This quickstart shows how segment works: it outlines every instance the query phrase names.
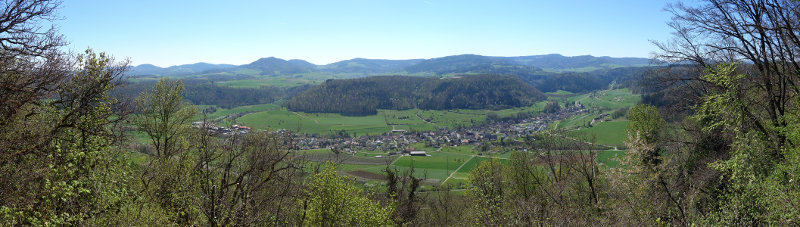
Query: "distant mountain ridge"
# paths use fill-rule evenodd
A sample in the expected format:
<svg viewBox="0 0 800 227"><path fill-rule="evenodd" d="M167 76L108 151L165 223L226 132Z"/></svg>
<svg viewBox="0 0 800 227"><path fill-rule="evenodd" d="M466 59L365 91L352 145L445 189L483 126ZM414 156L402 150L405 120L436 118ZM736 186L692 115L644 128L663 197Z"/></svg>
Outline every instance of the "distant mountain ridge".
<svg viewBox="0 0 800 227"><path fill-rule="evenodd" d="M236 65L228 64L214 64L199 62L201 63L188 64L172 66L165 68L160 67L150 64L144 64L133 67L132 66L129 72L128 71L129 75L151 75L170 76L183 75L203 73L211 70L215 70L230 69L237 67Z"/></svg>
<svg viewBox="0 0 800 227"><path fill-rule="evenodd" d="M273 57L267 58L262 58L255 61L249 64L243 65L239 67L244 68L261 70L263 75L275 75L290 74L307 73L315 70L316 65L303 60L291 60L287 61L282 59Z"/></svg>
<svg viewBox="0 0 800 227"><path fill-rule="evenodd" d="M606 56L596 57L590 55L574 56L570 57L557 54L550 54L546 55L521 56L517 57L499 57L506 59L525 65L552 71L560 71L566 69L573 69L591 67L611 66L616 65L625 67L638 66L646 66L651 64L651 60L646 58L637 58L631 57L615 58Z"/></svg>
<svg viewBox="0 0 800 227"><path fill-rule="evenodd" d="M333 63L322 66L320 66L320 70L335 73L380 73L401 71L405 68L423 61L425 59L396 60L372 59L357 58L353 59Z"/></svg>
<svg viewBox="0 0 800 227"><path fill-rule="evenodd" d="M529 74L539 71L550 71L554 72L567 71L588 71L613 68L646 66L650 64L652 60L645 58L628 58L596 57L588 55L570 57L557 54L510 57L497 57L469 54L427 59L393 60L354 58L325 65L316 65L304 60L286 60L274 57L262 58L248 64L242 65L198 63L174 66L163 68L149 64L143 64L131 68L129 75L177 76L219 72L230 72L240 69L259 70L261 75L281 76L315 72L352 74L365 76L382 74L421 73L445 74L452 73L462 73Z"/></svg>

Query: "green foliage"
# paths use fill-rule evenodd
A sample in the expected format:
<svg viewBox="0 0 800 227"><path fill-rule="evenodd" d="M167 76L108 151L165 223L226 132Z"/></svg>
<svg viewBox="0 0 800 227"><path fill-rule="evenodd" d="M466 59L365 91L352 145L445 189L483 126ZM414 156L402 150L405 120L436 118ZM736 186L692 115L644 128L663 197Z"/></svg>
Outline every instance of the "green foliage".
<svg viewBox="0 0 800 227"><path fill-rule="evenodd" d="M596 76L583 73L564 73L553 76L550 76L541 83L537 85L537 88L543 92L552 92L561 90L564 91L576 93L601 89L607 87L607 83L604 83Z"/></svg>
<svg viewBox="0 0 800 227"><path fill-rule="evenodd" d="M187 131L190 127L189 123L198 110L193 106L184 102L181 95L183 91L183 84L179 81L173 81L163 77L158 83L156 83L150 92L146 91L143 92L135 99L136 105L141 113L135 116L134 121L140 131L145 132L150 138L157 151L157 156L170 156L176 153L177 148L177 144L180 140L185 138Z"/></svg>
<svg viewBox="0 0 800 227"><path fill-rule="evenodd" d="M83 54L76 57L77 63L69 73L68 78L56 87L57 98L41 103L29 103L17 112L24 115L10 118L0 134L4 145L11 141L19 141L16 146L3 146L4 157L0 163L1 181L0 212L0 225L10 226L19 225L85 225L91 223L113 223L114 212L132 200L131 191L128 187L130 180L129 169L115 156L113 123L122 117L112 118L112 107L118 102L107 94L113 89L125 66L116 64L111 57L88 50Z"/></svg>
<svg viewBox="0 0 800 227"><path fill-rule="evenodd" d="M741 108L745 105L738 96L740 89L739 89L741 81L745 76L734 72L736 68L736 64L723 64L715 67L706 69L706 73L702 78L711 83L720 87L721 91L704 96L703 101L697 108L697 113L692 117L705 126L704 130L709 131L719 129L737 134L741 134L739 125L745 120L745 113L743 113Z"/></svg>
<svg viewBox="0 0 800 227"><path fill-rule="evenodd" d="M181 80L186 91L182 93L183 98L192 103L198 105L213 105L224 108L232 108L240 106L271 103L292 95L307 88L307 86L298 86L291 88L280 88L249 80L237 80L229 78L225 78L209 82L209 79L183 78ZM131 81L124 86L115 88L112 92L113 97L134 97L151 88L162 78L153 78L152 80L140 81L137 82ZM239 84L243 86L232 86Z"/></svg>
<svg viewBox="0 0 800 227"><path fill-rule="evenodd" d="M474 200L474 222L485 226L498 225L503 225L510 214L505 211L503 203L504 195L504 190L506 186L503 182L503 175L505 171L505 166L499 162L494 160L490 160L482 163L470 171L469 180L470 187L467 194Z"/></svg>
<svg viewBox="0 0 800 227"><path fill-rule="evenodd" d="M627 115L630 122L627 127L629 134L633 136L641 136L646 142L651 143L657 139L667 123L660 116L657 109L653 106L643 104L635 106L628 111Z"/></svg>
<svg viewBox="0 0 800 227"><path fill-rule="evenodd" d="M549 101L544 108L543 112L548 113L556 113L561 109L561 105L557 102Z"/></svg>
<svg viewBox="0 0 800 227"><path fill-rule="evenodd" d="M798 132L798 109L789 109L782 118L774 120L753 116L752 112L757 108L749 99L742 96L744 94L755 96L759 91L741 88L746 75L736 73L737 64L723 64L706 70L707 74L701 77L717 86L719 91L705 96L702 103L696 107L697 113L693 117L703 126L703 130L708 133L723 132L733 137L730 158L713 163L709 166L722 173L727 187L721 194L714 211L700 220L708 223L735 224L745 223L751 225L782 225L792 223L797 223L800 212L796 208L800 203L798 195L800 191L796 183L798 174ZM783 146L775 145L781 143L784 138L787 142ZM794 97L792 101L798 104L798 98Z"/></svg>
<svg viewBox="0 0 800 227"><path fill-rule="evenodd" d="M601 122L596 124L589 128L582 128L579 130L568 133L567 134L575 138L587 140L595 140L593 141L588 141L593 143L615 147L621 150L624 146L624 142L627 137L627 133L626 129L629 125L629 121L624 120L622 121L617 121Z"/></svg>
<svg viewBox="0 0 800 227"><path fill-rule="evenodd" d="M378 109L388 109L401 110L414 108L427 109L496 109L525 106L544 99L543 94L531 86L512 76L484 75L466 76L461 78L445 79L399 76L374 77L345 80L329 80L294 97L284 104L289 110L313 113L319 112L355 115L367 115L376 114Z"/></svg>
<svg viewBox="0 0 800 227"><path fill-rule="evenodd" d="M369 200L371 195L367 194L359 187L346 177L337 175L335 167L329 167L307 179L308 188L305 190L307 198L300 200L298 204L301 210L301 222L303 226L385 226L392 225L393 206L383 206L376 202Z"/></svg>

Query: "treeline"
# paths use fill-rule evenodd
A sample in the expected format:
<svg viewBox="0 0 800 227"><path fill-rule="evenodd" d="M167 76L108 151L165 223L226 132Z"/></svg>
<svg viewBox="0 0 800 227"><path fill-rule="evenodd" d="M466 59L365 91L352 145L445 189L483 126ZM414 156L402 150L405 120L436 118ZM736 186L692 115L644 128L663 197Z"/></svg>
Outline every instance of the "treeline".
<svg viewBox="0 0 800 227"><path fill-rule="evenodd" d="M547 75L538 75L534 77L520 76L523 80L536 85L536 88L543 92L551 92L561 90L577 93L591 91L601 89L607 89L613 81L617 87L625 87L630 88L635 91L640 91L642 86L639 82L649 73L661 67L626 67L607 70L600 70L589 72L574 72L554 73Z"/></svg>
<svg viewBox="0 0 800 227"><path fill-rule="evenodd" d="M256 88L237 88L226 86L220 86L206 80L201 80L183 79L186 91L182 96L187 100L196 105L214 105L224 108L231 108L239 106L269 103L292 96L310 87L309 85L286 88L279 88L271 86L264 86ZM112 95L119 98L125 98L136 97L142 92L152 87L156 81L146 81L144 82L128 82L125 86L117 87L112 91Z"/></svg>
<svg viewBox="0 0 800 227"><path fill-rule="evenodd" d="M545 98L543 94L531 86L512 76L486 75L478 75L444 79L402 76L384 76L342 80L329 80L322 84L300 93L284 104L291 111L337 113L353 115L365 115L376 114L378 109L395 109L399 110L412 108L433 109L495 109L528 105Z"/></svg>

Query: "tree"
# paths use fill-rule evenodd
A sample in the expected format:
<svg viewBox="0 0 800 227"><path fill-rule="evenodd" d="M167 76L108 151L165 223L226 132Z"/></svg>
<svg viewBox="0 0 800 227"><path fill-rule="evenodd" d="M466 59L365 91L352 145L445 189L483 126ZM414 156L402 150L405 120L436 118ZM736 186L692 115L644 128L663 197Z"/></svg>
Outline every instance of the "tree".
<svg viewBox="0 0 800 227"><path fill-rule="evenodd" d="M298 177L301 164L291 158L290 152L285 145L292 142L276 134L265 132L259 132L249 133L243 136L234 136L221 143L209 134L206 128L202 128L193 140L195 145L192 150L197 158L191 174L198 178L197 186L199 194L193 195L193 199L205 217L207 225L216 226L239 225L245 226L271 222L270 223L277 226L288 223L291 219L292 209L286 204L291 204L298 188L294 181Z"/></svg>
<svg viewBox="0 0 800 227"><path fill-rule="evenodd" d="M58 1L4 1L0 6L0 128L9 128L21 114L20 110L24 112L34 106L42 106L41 100L46 97L68 78L71 65L65 55L59 52L58 47L65 45L54 28L44 31L40 28L39 23L43 21L53 21ZM3 152L0 163L11 160L39 148L48 141L34 138L43 134L29 135L19 134L13 138L7 137L0 141L0 149L5 150L13 149L18 152Z"/></svg>
<svg viewBox="0 0 800 227"><path fill-rule="evenodd" d="M22 0L20 1L3 1L0 5L0 127L4 127L9 123L7 119L11 119L22 107L30 103L40 101L40 98L56 89L56 85L66 80L68 74L64 72L69 70L68 58L57 49L66 44L53 26L47 30L42 29L40 23L45 22L52 22L56 17L55 12L61 1L39 0Z"/></svg>
<svg viewBox="0 0 800 227"><path fill-rule="evenodd" d="M38 100L23 105L7 119L0 133L4 146L2 150L3 159L0 166L0 225L84 225L90 223L113 223L113 211L121 208L126 201L130 201L129 193L126 189L128 182L127 169L117 158L112 130L119 129L112 126L115 121L126 118L123 113L115 112L117 101L107 95L117 84L127 66L113 61L111 57L88 50L77 57L74 65L58 66L69 68L61 77L65 79L52 86L54 96L46 101L44 96L29 93L25 95Z"/></svg>
<svg viewBox="0 0 800 227"><path fill-rule="evenodd" d="M383 226L392 224L393 206L383 206L370 200L367 194L346 177L337 175L335 167L329 167L307 179L307 189L305 189L306 198L300 200L299 205L301 209L300 222L305 226Z"/></svg>
<svg viewBox="0 0 800 227"><path fill-rule="evenodd" d="M767 137L774 157L779 158L779 150L786 142L786 136L770 129L787 127L786 116L791 111L793 99L800 90L797 84L796 73L800 68L800 28L800 2L781 0L748 1L744 0L707 0L697 6L688 6L680 4L667 8L676 18L668 24L676 30L676 37L672 42L655 44L663 51L657 56L663 60L674 62L691 61L704 70L714 69L716 64L742 63L736 69L742 77L737 79L738 86L731 90L709 77L701 76L709 73L698 74L681 80L699 83L697 90L702 90L702 94L712 94L722 91L736 92L735 96L740 102L744 119L749 123L743 126L750 130L754 130Z"/></svg>
<svg viewBox="0 0 800 227"><path fill-rule="evenodd" d="M468 193L474 202L474 212L475 223L479 223L486 226L497 225L504 225L511 216L504 205L505 189L506 186L503 181L503 175L505 171L505 166L496 160L493 159L480 163L477 167L470 171L469 178L470 187Z"/></svg>
<svg viewBox="0 0 800 227"><path fill-rule="evenodd" d="M640 145L641 146L636 146L641 154L640 158L642 162L652 164L657 164L660 162L658 145L656 144L660 138L664 129L666 122L660 117L657 109L653 106L641 104L631 108L628 112L628 118L631 123L627 126L628 136L627 143Z"/></svg>
<svg viewBox="0 0 800 227"><path fill-rule="evenodd" d="M156 150L156 156L163 157L168 157L174 155L177 150L176 146L179 141L186 138L190 125L190 121L198 111L194 106L184 102L182 98L183 86L180 81L173 81L166 78L162 78L154 86L150 92L146 91L142 92L135 101L136 105L141 113L134 117L134 121L138 128L149 136Z"/></svg>
<svg viewBox="0 0 800 227"><path fill-rule="evenodd" d="M615 218L628 225L653 225L661 223L684 225L688 223L687 209L690 192L685 174L688 170L686 160L686 151L679 146L671 146L672 135L667 134L667 123L661 118L657 109L651 105L642 104L631 108L628 112L628 117L631 121L627 130L628 136L625 143L629 150L625 156L618 157L619 166L610 170L610 199L616 208L611 212Z"/></svg>
<svg viewBox="0 0 800 227"><path fill-rule="evenodd" d="M695 113L684 125L684 129L695 129L693 138L683 140L688 144L689 157L683 165L692 170L698 165L707 165L720 173L709 190L699 190L710 198L707 202L686 204L700 204L697 209L704 210L695 220L726 225L796 225L800 202L796 195L800 190L794 182L798 164L796 157L798 143L793 136L797 129L796 119L799 112L797 107L799 90L797 75L800 67L800 2L785 0L706 0L701 3L690 6L679 4L668 9L675 16L670 24L675 30L676 38L671 42L655 44L662 50L658 57L669 62L693 62L699 73L667 78L673 85L689 88L683 98L690 99ZM693 171L686 178L700 178L702 174L692 175ZM705 189L704 185L695 187Z"/></svg>
<svg viewBox="0 0 800 227"><path fill-rule="evenodd" d="M420 198L417 191L420 187L423 179L414 177L414 168L412 164L410 169L404 172L400 175L398 169L392 169L388 166L385 168L387 184L387 198L396 206L394 210L394 220L398 227L411 222L416 218L420 208L420 204L424 198Z"/></svg>

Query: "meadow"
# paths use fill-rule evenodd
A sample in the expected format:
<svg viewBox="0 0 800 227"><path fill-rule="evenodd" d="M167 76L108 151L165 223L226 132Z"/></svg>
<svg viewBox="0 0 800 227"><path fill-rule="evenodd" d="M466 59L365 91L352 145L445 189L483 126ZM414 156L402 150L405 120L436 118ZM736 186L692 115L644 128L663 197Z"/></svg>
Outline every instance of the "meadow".
<svg viewBox="0 0 800 227"><path fill-rule="evenodd" d="M334 113L313 113L293 112L283 108L275 108L260 112L250 113L236 119L235 123L251 127L255 129L268 129L273 130L286 129L302 133L327 135L325 134L338 134L344 132L350 135L372 135L385 133L394 130L419 131L432 131L444 127L450 128L463 127L484 123L490 113L496 114L498 118L515 117L520 113L534 114L540 112L545 104L541 102L527 107L513 108L498 110L471 110L467 109L445 110L422 110L418 109L400 110L378 110L378 114L363 116L346 116Z"/></svg>

